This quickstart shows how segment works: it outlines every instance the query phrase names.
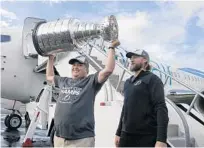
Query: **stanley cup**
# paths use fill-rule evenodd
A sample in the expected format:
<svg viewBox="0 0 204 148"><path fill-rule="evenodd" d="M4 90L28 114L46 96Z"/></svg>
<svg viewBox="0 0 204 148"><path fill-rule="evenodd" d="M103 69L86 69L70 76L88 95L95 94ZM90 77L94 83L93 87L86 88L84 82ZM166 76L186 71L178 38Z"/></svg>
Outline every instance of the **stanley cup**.
<svg viewBox="0 0 204 148"><path fill-rule="evenodd" d="M100 24L81 22L79 20L75 19L72 18L68 19L59 20L51 22L41 22L37 24L32 33L33 43L37 52L42 56L47 56L51 54L62 52L67 52L72 51L77 48L82 46L87 42L95 38L101 37L106 41L111 41L117 39L118 39L118 25L116 19L112 14L111 16L107 17L106 17L104 22Z"/></svg>

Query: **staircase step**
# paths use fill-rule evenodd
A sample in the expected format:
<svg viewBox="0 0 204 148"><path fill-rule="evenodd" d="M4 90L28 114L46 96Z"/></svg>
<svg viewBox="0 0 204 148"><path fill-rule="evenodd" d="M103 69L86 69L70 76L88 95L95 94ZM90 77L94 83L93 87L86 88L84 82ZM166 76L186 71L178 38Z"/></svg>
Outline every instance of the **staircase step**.
<svg viewBox="0 0 204 148"><path fill-rule="evenodd" d="M97 60L97 57L95 56L90 56L95 60Z"/></svg>
<svg viewBox="0 0 204 148"><path fill-rule="evenodd" d="M168 133L167 131L168 137L175 137L179 136L179 125L177 124L169 124L168 127Z"/></svg>
<svg viewBox="0 0 204 148"><path fill-rule="evenodd" d="M88 61L91 66L98 71L100 71L100 69L93 61L92 63L92 59L91 61L88 57L87 59ZM95 60L95 59L94 58L94 60Z"/></svg>
<svg viewBox="0 0 204 148"><path fill-rule="evenodd" d="M97 57L93 56L91 56L97 64L98 64L103 68L105 68L105 65L102 64L102 61L98 60Z"/></svg>
<svg viewBox="0 0 204 148"><path fill-rule="evenodd" d="M124 85L125 81L121 81L121 82L117 90L123 95L123 93Z"/></svg>
<svg viewBox="0 0 204 148"><path fill-rule="evenodd" d="M175 147L185 147L185 138L183 137L170 137L172 138L168 138L169 141L171 145L173 145Z"/></svg>

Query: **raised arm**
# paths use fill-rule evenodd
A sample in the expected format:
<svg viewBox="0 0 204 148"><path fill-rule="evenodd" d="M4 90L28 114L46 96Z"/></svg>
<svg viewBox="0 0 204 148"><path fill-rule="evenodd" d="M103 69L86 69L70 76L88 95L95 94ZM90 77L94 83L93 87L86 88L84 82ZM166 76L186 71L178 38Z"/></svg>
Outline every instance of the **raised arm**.
<svg viewBox="0 0 204 148"><path fill-rule="evenodd" d="M99 72L98 78L98 82L101 83L108 79L108 78L112 73L114 71L115 65L115 47L119 46L120 44L121 43L117 40L116 40L112 42L110 47L109 48L107 59L107 62L104 69Z"/></svg>
<svg viewBox="0 0 204 148"><path fill-rule="evenodd" d="M50 55L47 63L46 72L46 79L49 83L54 84L54 67L53 69L54 64L54 60L55 56L53 55L51 55L51 57Z"/></svg>

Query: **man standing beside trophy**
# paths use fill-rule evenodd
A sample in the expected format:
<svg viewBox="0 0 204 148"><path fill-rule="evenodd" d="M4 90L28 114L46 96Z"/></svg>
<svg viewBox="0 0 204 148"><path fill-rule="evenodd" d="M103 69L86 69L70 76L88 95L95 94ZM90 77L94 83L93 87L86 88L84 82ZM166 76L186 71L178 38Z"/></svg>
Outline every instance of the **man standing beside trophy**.
<svg viewBox="0 0 204 148"><path fill-rule="evenodd" d="M72 78L65 77L55 76L53 67L54 61L54 55L50 55L49 58L46 71L46 77L47 81L53 84L60 89L59 98L58 96L56 107L54 120L55 132L54 143L54 147L95 147L95 131L94 106L95 96L112 73L115 67L115 48L121 44L118 40L114 40L110 45L107 58L107 62L104 69L88 76L89 68L89 64L85 56L80 56L70 59L68 63L72 65Z"/></svg>

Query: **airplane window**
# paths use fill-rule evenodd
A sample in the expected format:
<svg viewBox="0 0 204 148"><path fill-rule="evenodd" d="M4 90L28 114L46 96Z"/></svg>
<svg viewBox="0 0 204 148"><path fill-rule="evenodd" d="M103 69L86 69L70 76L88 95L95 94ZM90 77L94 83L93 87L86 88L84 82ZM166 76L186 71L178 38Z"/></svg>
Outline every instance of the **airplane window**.
<svg viewBox="0 0 204 148"><path fill-rule="evenodd" d="M8 35L1 35L1 39L0 37L1 42L7 42L11 41L11 37Z"/></svg>

